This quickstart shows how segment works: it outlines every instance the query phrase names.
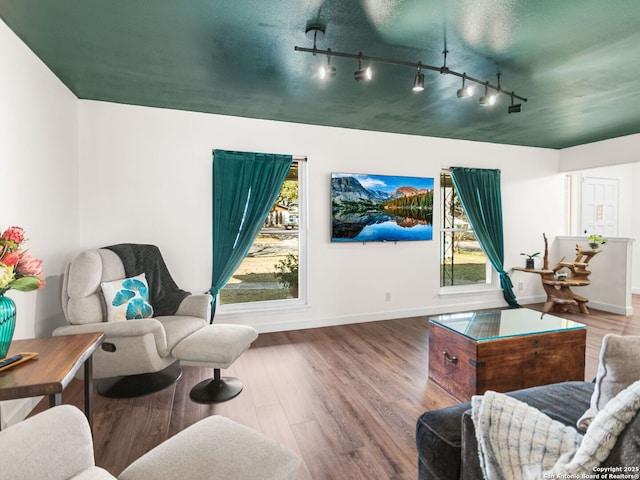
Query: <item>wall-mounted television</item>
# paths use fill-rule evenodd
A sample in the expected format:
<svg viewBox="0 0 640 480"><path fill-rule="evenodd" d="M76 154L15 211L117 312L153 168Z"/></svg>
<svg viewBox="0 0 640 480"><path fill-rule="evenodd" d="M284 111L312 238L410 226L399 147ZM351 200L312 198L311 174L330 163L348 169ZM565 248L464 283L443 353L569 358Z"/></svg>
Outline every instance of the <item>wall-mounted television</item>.
<svg viewBox="0 0 640 480"><path fill-rule="evenodd" d="M432 240L433 196L434 178L401 176L343 173L333 172L331 176L331 217L332 222L331 237L332 242L386 242Z"/></svg>

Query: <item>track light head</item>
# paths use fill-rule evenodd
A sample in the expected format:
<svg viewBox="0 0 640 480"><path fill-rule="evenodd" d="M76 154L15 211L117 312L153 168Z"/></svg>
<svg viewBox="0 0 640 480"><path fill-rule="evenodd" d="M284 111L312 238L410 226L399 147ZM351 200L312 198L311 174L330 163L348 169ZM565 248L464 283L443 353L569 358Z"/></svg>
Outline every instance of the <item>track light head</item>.
<svg viewBox="0 0 640 480"><path fill-rule="evenodd" d="M497 99L495 94L488 95L488 87L489 86L485 85L485 91L484 95L479 98L479 101L480 105L485 106L491 106L495 105Z"/></svg>
<svg viewBox="0 0 640 480"><path fill-rule="evenodd" d="M418 72L415 76L414 81L414 83L412 89L415 92L419 92L424 91L424 74Z"/></svg>
<svg viewBox="0 0 640 480"><path fill-rule="evenodd" d="M336 73L336 68L331 65L331 49L327 49L327 66L321 65L318 69L318 77L322 80L329 78L335 77Z"/></svg>
<svg viewBox="0 0 640 480"><path fill-rule="evenodd" d="M496 101L496 96L494 95L484 95L479 98L479 101L480 105L485 106L491 106L495 105Z"/></svg>
<svg viewBox="0 0 640 480"><path fill-rule="evenodd" d="M362 65L362 53L360 53L358 57L358 70L354 72L354 79L357 81L370 81L372 78L372 71L370 66L363 68Z"/></svg>
<svg viewBox="0 0 640 480"><path fill-rule="evenodd" d="M509 114L514 113L519 113L521 112L522 104L513 104L508 106L508 112Z"/></svg>
<svg viewBox="0 0 640 480"><path fill-rule="evenodd" d="M473 85L469 85L465 86L465 84L466 74L463 74L462 82L462 86L457 92L457 97L460 98L465 98L473 96L475 92L475 88Z"/></svg>
<svg viewBox="0 0 640 480"><path fill-rule="evenodd" d="M368 67L358 69L358 70L354 72L354 79L357 81L368 81L372 79L372 72L371 67L367 66Z"/></svg>
<svg viewBox="0 0 640 480"><path fill-rule="evenodd" d="M509 114L514 113L519 113L521 112L522 104L514 104L514 93L511 93L511 105L508 106L508 112Z"/></svg>
<svg viewBox="0 0 640 480"><path fill-rule="evenodd" d="M329 65L321 65L318 69L318 77L322 80L334 77L336 76L336 67Z"/></svg>
<svg viewBox="0 0 640 480"><path fill-rule="evenodd" d="M473 85L467 85L469 86L464 86L457 91L457 97L460 98L465 98L473 96L475 92L475 89Z"/></svg>

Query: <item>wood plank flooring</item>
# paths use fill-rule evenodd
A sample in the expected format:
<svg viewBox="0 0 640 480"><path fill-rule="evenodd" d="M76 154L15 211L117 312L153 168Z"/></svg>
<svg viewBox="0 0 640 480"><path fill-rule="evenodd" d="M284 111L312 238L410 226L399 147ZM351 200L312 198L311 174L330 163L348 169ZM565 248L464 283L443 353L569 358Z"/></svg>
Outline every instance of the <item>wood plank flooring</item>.
<svg viewBox="0 0 640 480"><path fill-rule="evenodd" d="M246 387L237 398L219 405L198 405L189 399L189 388L212 375L212 369L184 367L181 379L174 385L156 394L130 399L111 399L95 395L94 400L94 440L96 463L116 475L134 460L164 440L199 420L213 414L223 415L259 431L297 453L303 460L299 480L364 479L414 480L416 476L415 423L421 412L457 403L452 397L428 381L428 318L421 317L332 327L264 334L223 374L239 377ZM635 316L626 317L593 310L588 317L578 313L558 315L588 324L586 366L586 378L591 380L595 375L602 336L609 332L628 335L640 335L640 297L634 297ZM74 380L63 394L63 402L82 406L82 382ZM541 311L542 303L527 306ZM47 408L43 401L35 411Z"/></svg>

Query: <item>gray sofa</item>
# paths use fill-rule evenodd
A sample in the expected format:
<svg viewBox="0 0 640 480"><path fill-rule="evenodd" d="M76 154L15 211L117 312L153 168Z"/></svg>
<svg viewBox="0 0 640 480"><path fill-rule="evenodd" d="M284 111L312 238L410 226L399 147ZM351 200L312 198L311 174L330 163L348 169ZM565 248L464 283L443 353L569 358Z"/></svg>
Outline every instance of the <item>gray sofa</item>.
<svg viewBox="0 0 640 480"><path fill-rule="evenodd" d="M482 478L474 426L471 416L471 406L468 402L450 407L426 412L419 417L416 428L416 445L418 453L418 479L423 480L478 480ZM520 390L507 394L536 408L555 420L575 428L576 423L589 407L595 383L581 381L554 384ZM605 467L640 466L640 415L636 415L619 437L617 443L607 459L601 464Z"/></svg>

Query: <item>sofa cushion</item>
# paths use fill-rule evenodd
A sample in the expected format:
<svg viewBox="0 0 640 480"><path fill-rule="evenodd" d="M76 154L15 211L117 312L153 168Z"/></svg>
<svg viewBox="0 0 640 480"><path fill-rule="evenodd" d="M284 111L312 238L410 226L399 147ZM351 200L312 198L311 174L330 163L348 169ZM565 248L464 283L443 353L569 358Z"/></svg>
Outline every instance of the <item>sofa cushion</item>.
<svg viewBox="0 0 640 480"><path fill-rule="evenodd" d="M597 413L616 395L640 378L640 340L640 336L624 336L613 334L608 334L603 337L599 358L599 363L595 382L595 386L589 407L580 418L577 423L579 429L585 431Z"/></svg>
<svg viewBox="0 0 640 480"><path fill-rule="evenodd" d="M470 401L462 404L443 409L425 412L418 420L416 432L416 441L418 452L419 480L476 480L481 477L475 433L470 413ZM574 427L577 420L587 406L594 387L593 383L576 381L529 388L508 393L508 394L540 410L553 419Z"/></svg>
<svg viewBox="0 0 640 480"><path fill-rule="evenodd" d="M149 318L153 316L153 309L149 302L149 289L144 272L134 277L108 282L103 282L101 285L107 308L107 322Z"/></svg>
<svg viewBox="0 0 640 480"><path fill-rule="evenodd" d="M440 480L453 479L457 480L460 476L461 432L461 419L464 412L470 409L470 402L449 407L425 412L418 418L416 432L416 444L418 452L419 478L425 480Z"/></svg>

